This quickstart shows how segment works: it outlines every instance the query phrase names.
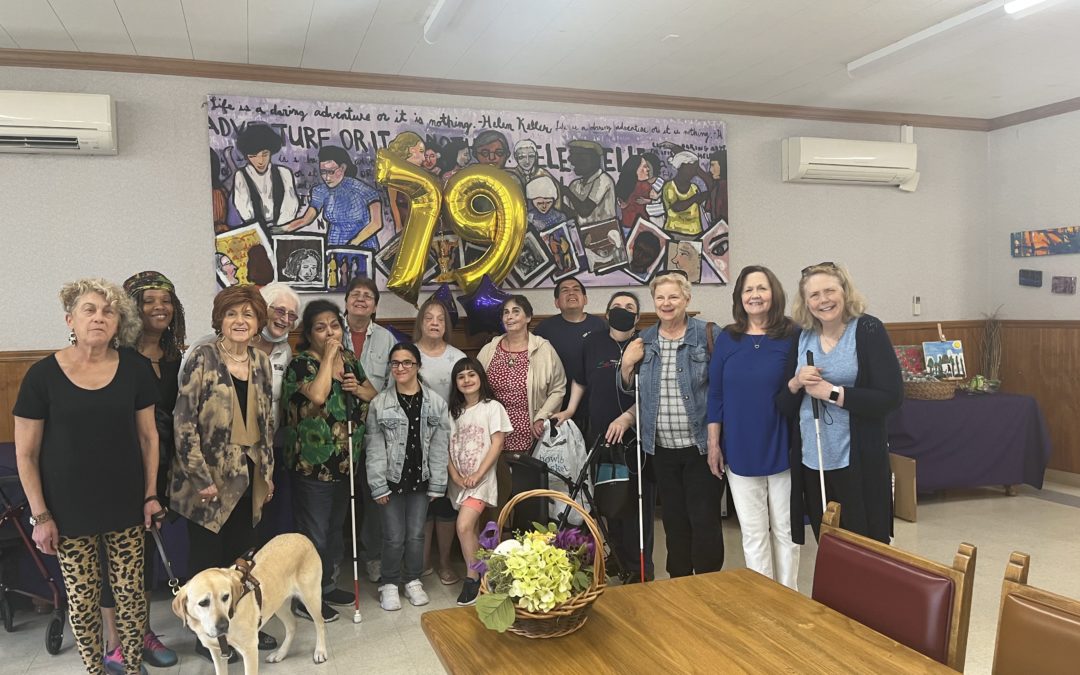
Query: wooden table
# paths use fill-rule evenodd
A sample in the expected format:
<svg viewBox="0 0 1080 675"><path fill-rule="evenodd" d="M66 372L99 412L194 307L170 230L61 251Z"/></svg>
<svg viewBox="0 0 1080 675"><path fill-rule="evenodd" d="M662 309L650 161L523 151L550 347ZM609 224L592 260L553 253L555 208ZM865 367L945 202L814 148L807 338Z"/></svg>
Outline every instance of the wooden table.
<svg viewBox="0 0 1080 675"><path fill-rule="evenodd" d="M748 569L610 588L598 599L585 626L571 635L550 639L528 639L509 633L499 634L484 627L472 607L430 611L420 617L423 630L449 673L590 673L644 673L668 675L679 673L954 673L950 669L806 597Z"/></svg>

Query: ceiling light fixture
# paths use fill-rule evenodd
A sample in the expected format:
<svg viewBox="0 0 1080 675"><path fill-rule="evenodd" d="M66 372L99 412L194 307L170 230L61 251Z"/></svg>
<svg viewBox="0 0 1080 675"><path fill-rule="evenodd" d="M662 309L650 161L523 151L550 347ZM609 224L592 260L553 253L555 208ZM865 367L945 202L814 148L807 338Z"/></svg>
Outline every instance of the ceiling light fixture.
<svg viewBox="0 0 1080 675"><path fill-rule="evenodd" d="M439 39L456 14L463 0L437 0L423 28L423 38L427 44L435 44Z"/></svg>
<svg viewBox="0 0 1080 675"><path fill-rule="evenodd" d="M1047 0L1012 0L1004 2L1004 9L1007 14L1015 14L1042 3Z"/></svg>

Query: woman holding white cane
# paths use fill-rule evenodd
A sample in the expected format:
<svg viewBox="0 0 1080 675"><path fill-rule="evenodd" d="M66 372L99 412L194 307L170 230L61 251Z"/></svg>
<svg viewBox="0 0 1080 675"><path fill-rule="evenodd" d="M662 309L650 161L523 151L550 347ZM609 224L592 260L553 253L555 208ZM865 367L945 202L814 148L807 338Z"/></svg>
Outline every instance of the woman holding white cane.
<svg viewBox="0 0 1080 675"><path fill-rule="evenodd" d="M338 588L335 581L335 572L344 555L343 528L345 517L349 512L350 486L353 476L351 462L358 459L364 436L363 411L357 403L373 399L376 393L356 358L342 346L343 322L338 306L328 300L314 300L305 307L302 320L302 335L298 353L290 363L284 378L282 399L285 403L284 435L286 464L292 473L294 489L293 506L298 530L312 540L322 559L323 620L334 621L339 615L330 605L346 606L355 603L354 593ZM296 602L293 613L308 620L315 609Z"/></svg>
<svg viewBox="0 0 1080 675"><path fill-rule="evenodd" d="M842 527L888 544L892 528L890 473L887 449L886 415L901 404L903 392L900 368L885 327L879 319L865 313L866 304L844 269L830 261L803 268L792 314L803 330L794 351L789 356L789 372L795 373L778 397L778 404L790 418L797 419L802 436L793 438L791 459L793 492L803 496L802 504L817 536L823 508L818 472L823 473L827 499L842 504ZM812 399L821 401L821 464L815 438ZM793 539L802 544L802 531L794 531ZM814 365L807 365L807 351L812 352ZM793 499L793 513L797 515L798 505Z"/></svg>

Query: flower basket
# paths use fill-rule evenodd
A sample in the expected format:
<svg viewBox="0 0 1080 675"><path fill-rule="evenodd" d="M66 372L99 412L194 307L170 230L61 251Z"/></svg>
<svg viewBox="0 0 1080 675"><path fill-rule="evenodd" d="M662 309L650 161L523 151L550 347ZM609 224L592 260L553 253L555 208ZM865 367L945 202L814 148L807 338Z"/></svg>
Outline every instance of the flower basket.
<svg viewBox="0 0 1080 675"><path fill-rule="evenodd" d="M964 380L945 380L941 381L904 381L905 396L910 399L923 400L947 400L953 398L958 387L964 386Z"/></svg>
<svg viewBox="0 0 1080 675"><path fill-rule="evenodd" d="M532 490L515 495L501 510L497 523L499 532L502 532L516 505L528 499L537 498L548 498L569 505L581 515L593 539L595 547L592 580L590 586L584 591L572 596L566 601L545 612L531 612L514 604L514 622L507 630L527 638L552 638L569 634L581 628L586 622L591 605L601 594L606 586L606 575L603 552L604 540L596 522L581 506L562 493L550 490ZM480 594L486 594L490 592L486 573L481 579Z"/></svg>

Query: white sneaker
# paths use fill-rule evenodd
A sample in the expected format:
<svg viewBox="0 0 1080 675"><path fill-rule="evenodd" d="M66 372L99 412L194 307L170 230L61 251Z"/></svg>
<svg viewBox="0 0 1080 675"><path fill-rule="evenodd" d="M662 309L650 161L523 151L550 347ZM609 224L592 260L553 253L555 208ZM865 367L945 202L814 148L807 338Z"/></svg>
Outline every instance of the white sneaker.
<svg viewBox="0 0 1080 675"><path fill-rule="evenodd" d="M410 582L405 585L405 595L413 606L420 606L427 605L430 600L424 589L421 581L418 579Z"/></svg>
<svg viewBox="0 0 1080 675"><path fill-rule="evenodd" d="M381 576L381 560L372 560L365 563L368 578L371 583L378 583Z"/></svg>
<svg viewBox="0 0 1080 675"><path fill-rule="evenodd" d="M379 587L380 599L380 607L386 611L393 611L400 610L402 606L401 603L397 585L395 584L386 584Z"/></svg>

